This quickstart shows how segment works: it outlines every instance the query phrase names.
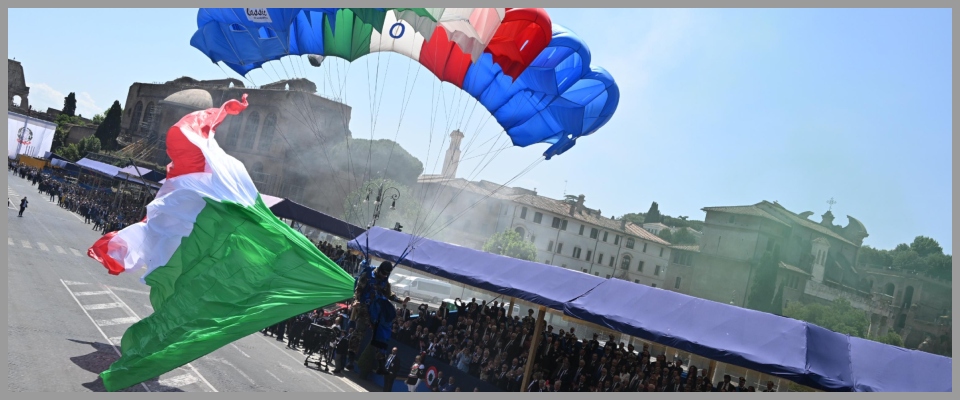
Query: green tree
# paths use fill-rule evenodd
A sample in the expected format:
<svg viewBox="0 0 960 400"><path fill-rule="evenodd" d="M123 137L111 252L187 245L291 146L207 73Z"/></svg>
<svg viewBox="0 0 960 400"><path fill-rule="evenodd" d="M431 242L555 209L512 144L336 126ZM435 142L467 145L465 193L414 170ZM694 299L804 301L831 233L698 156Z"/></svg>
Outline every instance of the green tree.
<svg viewBox="0 0 960 400"><path fill-rule="evenodd" d="M784 311L784 316L809 322L822 327L836 332L858 337L865 338L870 324L866 312L853 308L849 301L843 298L838 298L828 304L815 303L807 304L802 304L793 301Z"/></svg>
<svg viewBox="0 0 960 400"><path fill-rule="evenodd" d="M657 236L666 241L670 243L673 243L673 235L670 229L661 229L657 235Z"/></svg>
<svg viewBox="0 0 960 400"><path fill-rule="evenodd" d="M365 229L372 221L377 203L377 192L380 185L384 188L380 213L377 225L391 230L397 222L401 223L402 231L416 235L422 235L426 225L435 220L430 218L431 214L422 209L417 196L407 186L388 179L374 179L367 182L349 194L344 203L344 220ZM399 196L395 202L392 198L399 190ZM396 191L388 188L396 188Z"/></svg>
<svg viewBox="0 0 960 400"><path fill-rule="evenodd" d="M349 138L335 145L330 150L318 156L328 161L333 170L339 171L341 176L352 173L354 177L353 182L364 181L381 178L391 180L401 184L411 186L416 184L417 180L423 173L423 164L394 141L386 139L373 140Z"/></svg>
<svg viewBox="0 0 960 400"><path fill-rule="evenodd" d="M95 135L100 141L103 146L106 150L115 150L118 146L116 139L119 135L121 126L121 117L122 111L119 101L115 101L107 112L103 122L98 125Z"/></svg>
<svg viewBox="0 0 960 400"><path fill-rule="evenodd" d="M929 237L923 236L917 236L910 245L910 249L916 252L921 258L933 254L943 254L943 250L937 241Z"/></svg>
<svg viewBox="0 0 960 400"><path fill-rule="evenodd" d="M64 146L59 149L58 154L62 157L72 162L78 161L81 157L78 149L76 144L71 144Z"/></svg>
<svg viewBox="0 0 960 400"><path fill-rule="evenodd" d="M80 118L76 116L72 116L64 114L59 114L55 120L57 125L51 151L56 152L62 147L66 145L68 140L68 135L70 127L74 125L85 126L85 122Z"/></svg>
<svg viewBox="0 0 960 400"><path fill-rule="evenodd" d="M749 295L747 301L747 307L758 311L771 312L772 305L774 298L776 287L776 279L778 274L779 264L779 256L778 252L768 252L764 253L760 260L753 265L753 275Z"/></svg>
<svg viewBox="0 0 960 400"><path fill-rule="evenodd" d="M105 114L103 113L99 114L97 114L93 116L91 120L92 120L93 123L98 125L102 123L105 117Z"/></svg>
<svg viewBox="0 0 960 400"><path fill-rule="evenodd" d="M672 244L681 245L690 245L697 244L697 238L692 234L688 228L681 228L675 230L672 234L672 241L667 240Z"/></svg>
<svg viewBox="0 0 960 400"><path fill-rule="evenodd" d="M518 233L511 230L493 234L484 244L483 250L490 253L498 254L518 259L530 261L535 261L537 253L535 245L531 242L526 240Z"/></svg>
<svg viewBox="0 0 960 400"><path fill-rule="evenodd" d="M874 336L873 340L883 343L899 347L903 347L903 341L900 335L892 331L888 331L887 335L879 336Z"/></svg>
<svg viewBox="0 0 960 400"><path fill-rule="evenodd" d="M76 102L76 96L74 92L70 92L64 99L64 105L61 113L71 117L75 116L77 100Z"/></svg>
<svg viewBox="0 0 960 400"><path fill-rule="evenodd" d="M628 213L624 215L623 214L622 218L633 224L637 225L642 226L644 222L645 216L643 213Z"/></svg>
<svg viewBox="0 0 960 400"><path fill-rule="evenodd" d="M889 250L884 250L876 249L868 245L865 245L860 248L858 262L862 265L870 265L882 267L888 267L892 266L893 258Z"/></svg>
<svg viewBox="0 0 960 400"><path fill-rule="evenodd" d="M655 223L660 222L664 219L659 210L657 202L653 201L647 213L645 214L644 223Z"/></svg>
<svg viewBox="0 0 960 400"><path fill-rule="evenodd" d="M101 143L99 139L94 136L90 136L79 141L76 145L80 158L86 157L89 153L96 153L100 152L101 148Z"/></svg>

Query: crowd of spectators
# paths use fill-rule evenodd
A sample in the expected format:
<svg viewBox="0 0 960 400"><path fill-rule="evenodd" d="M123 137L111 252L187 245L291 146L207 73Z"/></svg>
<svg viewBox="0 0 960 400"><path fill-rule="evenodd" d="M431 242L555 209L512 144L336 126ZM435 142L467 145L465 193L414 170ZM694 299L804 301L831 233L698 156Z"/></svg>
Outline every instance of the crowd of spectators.
<svg viewBox="0 0 960 400"><path fill-rule="evenodd" d="M409 318L413 310L400 309L393 331L397 340L418 350L422 356L450 365L504 391L520 392L533 336L540 335L540 341L534 354L532 378L525 391L538 392L660 392L757 391L741 377L735 382L726 374L723 381L713 384L706 376L706 371L691 365L685 368L680 360L668 361L662 353L653 358L647 345L639 349L616 342L612 336L602 343L596 333L590 339L577 337L575 329L554 331L552 326L546 326L542 332L534 332L536 319L531 308L526 316L507 317L507 304L473 300L466 302L456 299L456 314L442 308L436 313L426 312L426 305L419 306L416 318ZM442 376L434 381L432 390L442 391L447 382ZM773 391L773 384L769 383L763 391Z"/></svg>
<svg viewBox="0 0 960 400"><path fill-rule="evenodd" d="M535 317L531 308L525 316L507 316L507 303L455 299L456 314L443 307L432 313L425 303L412 310L408 302L400 306L393 327L394 339L420 352L404 380L411 388L424 379L422 366L429 362L446 363L503 391L520 392L533 336L539 334L540 340L534 354L532 378L526 388L528 392L724 392L758 391L741 377L735 383L728 374L715 384L709 381L706 371L691 365L684 367L681 360L668 361L663 353L653 357L646 345L639 349L614 340L612 335L603 344L594 333L591 338L578 338L574 328L554 332L551 325L535 333ZM86 223L105 233L123 228L142 219L146 199L125 193L118 194L84 187L61 171L35 168L11 163L8 167L14 174L26 179L59 205L84 217ZM301 349L304 330L311 324L327 321L338 327L338 344L347 338L347 311L317 309L262 330L293 349ZM337 245L321 240L316 247L350 274L359 271L360 257ZM441 373L429 387L434 391L461 391L452 378L444 378ZM92 187L94 177L81 178L80 182ZM771 381L763 391L775 391ZM350 355L346 363L351 364L355 355ZM337 346L342 354L347 346Z"/></svg>
<svg viewBox="0 0 960 400"><path fill-rule="evenodd" d="M92 229L105 233L118 230L137 222L143 218L146 192L140 191L110 191L111 182L89 174L80 174L74 179L64 170L47 168L41 169L10 162L7 169L20 177L30 181L32 186L36 186L40 194L46 195L51 202L56 202L60 207L76 213L83 217L86 224L93 224Z"/></svg>

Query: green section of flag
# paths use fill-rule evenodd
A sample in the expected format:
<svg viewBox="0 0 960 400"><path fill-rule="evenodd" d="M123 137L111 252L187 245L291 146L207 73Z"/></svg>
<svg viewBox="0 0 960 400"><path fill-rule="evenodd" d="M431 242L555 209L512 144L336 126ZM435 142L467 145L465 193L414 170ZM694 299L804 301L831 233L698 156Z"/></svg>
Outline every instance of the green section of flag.
<svg viewBox="0 0 960 400"><path fill-rule="evenodd" d="M159 376L205 355L225 345L290 317L352 297L354 279L321 252L305 237L280 221L258 197L256 206L247 207L234 203L209 200L198 216L192 232L182 242L167 264L154 270L145 279L151 290L150 299L155 312L132 326L124 333L121 344L122 357L100 374L108 391L116 391Z"/></svg>

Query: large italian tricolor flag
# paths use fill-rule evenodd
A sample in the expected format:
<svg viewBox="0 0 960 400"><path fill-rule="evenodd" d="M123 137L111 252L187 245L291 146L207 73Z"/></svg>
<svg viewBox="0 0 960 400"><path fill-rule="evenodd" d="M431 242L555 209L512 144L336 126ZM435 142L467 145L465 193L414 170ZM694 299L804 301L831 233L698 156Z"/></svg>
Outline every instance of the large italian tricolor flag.
<svg viewBox="0 0 960 400"><path fill-rule="evenodd" d="M168 131L166 141L170 162L166 181L148 207L144 221L104 236L89 249L88 255L101 263L114 275L144 268L143 282L150 286L150 299L154 313L128 328L121 340L121 358L101 374L106 390L116 391L159 376L245 336L296 315L352 297L354 279L323 254L305 237L280 221L264 203L243 164L220 148L216 140L215 129L227 116L241 113L248 105L244 94L242 101L230 100L221 107L195 112L184 117Z"/></svg>

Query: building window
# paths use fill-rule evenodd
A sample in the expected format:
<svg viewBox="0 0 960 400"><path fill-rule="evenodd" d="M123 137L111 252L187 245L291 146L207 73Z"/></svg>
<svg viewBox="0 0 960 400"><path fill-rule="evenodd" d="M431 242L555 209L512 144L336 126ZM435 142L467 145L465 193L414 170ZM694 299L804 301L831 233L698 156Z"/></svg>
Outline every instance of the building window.
<svg viewBox="0 0 960 400"><path fill-rule="evenodd" d="M614 245L619 245L620 243L620 239L621 239L620 235L616 235L615 238Z"/></svg>
<svg viewBox="0 0 960 400"><path fill-rule="evenodd" d="M270 152L273 144L273 136L275 132L277 120L276 114L272 113L265 118L260 139L258 145L258 149L262 152Z"/></svg>
<svg viewBox="0 0 960 400"><path fill-rule="evenodd" d="M516 227L515 230L515 231L519 236L520 234L521 239L524 239L525 237L525 232L524 228L520 227Z"/></svg>
<svg viewBox="0 0 960 400"><path fill-rule="evenodd" d="M661 246L660 251L659 257L663 258L664 248L662 247Z"/></svg>
<svg viewBox="0 0 960 400"><path fill-rule="evenodd" d="M250 150L254 148L255 143L260 120L259 114L255 111L252 111L247 117L244 129L244 133L241 144L243 148Z"/></svg>
<svg viewBox="0 0 960 400"><path fill-rule="evenodd" d="M549 241L547 249L548 252L552 252L553 250L554 245L554 241L550 240L552 241Z"/></svg>
<svg viewBox="0 0 960 400"><path fill-rule="evenodd" d="M639 284L639 280L638 279L634 279L634 283L635 283Z"/></svg>
<svg viewBox="0 0 960 400"><path fill-rule="evenodd" d="M536 236L532 234L531 233L530 241L533 243L535 243Z"/></svg>
<svg viewBox="0 0 960 400"><path fill-rule="evenodd" d="M565 264L561 264L561 267L566 269L567 267L567 265Z"/></svg>
<svg viewBox="0 0 960 400"><path fill-rule="evenodd" d="M603 233L602 241L607 242L608 237L608 233L609 232L605 231Z"/></svg>
<svg viewBox="0 0 960 400"><path fill-rule="evenodd" d="M239 136L241 132L240 128L242 122L241 117L228 115L224 121L229 123L224 124L230 127L224 131L223 147L232 149L236 147L239 140ZM215 137L219 137L219 134L215 134Z"/></svg>
<svg viewBox="0 0 960 400"><path fill-rule="evenodd" d="M582 251L580 247L574 247L572 254L573 258L579 259L581 255L581 251Z"/></svg>
<svg viewBox="0 0 960 400"><path fill-rule="evenodd" d="M588 273L588 270L586 269L582 269L583 274L584 273Z"/></svg>
<svg viewBox="0 0 960 400"><path fill-rule="evenodd" d="M638 272L643 272L644 262L645 261L639 261L638 264Z"/></svg>
<svg viewBox="0 0 960 400"><path fill-rule="evenodd" d="M642 251L645 252L647 251L647 243L644 243Z"/></svg>
<svg viewBox="0 0 960 400"><path fill-rule="evenodd" d="M595 277L596 276L599 276L599 273L598 272L594 272Z"/></svg>
<svg viewBox="0 0 960 400"><path fill-rule="evenodd" d="M657 288L657 285L654 283L650 285L654 288Z"/></svg>
<svg viewBox="0 0 960 400"><path fill-rule="evenodd" d="M543 221L542 220L543 214L539 212L535 212L534 218L533 222L539 224Z"/></svg>
<svg viewBox="0 0 960 400"><path fill-rule="evenodd" d="M626 247L629 249L633 249L635 245L635 240L632 238L627 238L626 243Z"/></svg>
<svg viewBox="0 0 960 400"><path fill-rule="evenodd" d="M621 262L621 269L625 270L629 270L629 267L632 261L631 257L628 255L624 255L624 256Z"/></svg>
<svg viewBox="0 0 960 400"><path fill-rule="evenodd" d="M614 267L615 257L610 257L609 262L609 267Z"/></svg>
<svg viewBox="0 0 960 400"><path fill-rule="evenodd" d="M525 219L527 214L527 208L525 207L524 206L521 210L520 217L521 219Z"/></svg>
<svg viewBox="0 0 960 400"><path fill-rule="evenodd" d="M139 131L139 126L143 111L143 105L141 101L138 101L135 106L131 120L129 129L133 132Z"/></svg>
<svg viewBox="0 0 960 400"><path fill-rule="evenodd" d="M145 131L144 133L148 134L152 133L145 130L149 127L150 122L154 119L154 115L155 107L153 102L149 102L146 108L145 113L140 123L139 128Z"/></svg>
<svg viewBox="0 0 960 400"><path fill-rule="evenodd" d="M675 285L675 289L679 289L681 282L681 277L676 277Z"/></svg>
<svg viewBox="0 0 960 400"><path fill-rule="evenodd" d="M585 226L586 225L581 224L580 227L579 231L579 235L582 236L584 234Z"/></svg>
<svg viewBox="0 0 960 400"><path fill-rule="evenodd" d="M552 228L560 228L561 223L561 219L557 217L553 217L552 220Z"/></svg>
<svg viewBox="0 0 960 400"><path fill-rule="evenodd" d="M546 260L545 259L544 264L549 265L550 265L550 264L549 260Z"/></svg>
<svg viewBox="0 0 960 400"><path fill-rule="evenodd" d="M585 261L586 261L590 262L592 258L592 251L590 250L588 250L586 254Z"/></svg>
<svg viewBox="0 0 960 400"><path fill-rule="evenodd" d="M607 274L606 277L606 279L610 279L611 275Z"/></svg>
<svg viewBox="0 0 960 400"><path fill-rule="evenodd" d="M562 254L562 247L563 243L558 243L556 249L556 253L558 254Z"/></svg>
<svg viewBox="0 0 960 400"><path fill-rule="evenodd" d="M597 239L598 237L598 229L594 228L591 228L590 238L593 239Z"/></svg>
<svg viewBox="0 0 960 400"><path fill-rule="evenodd" d="M655 268L654 276L659 276L661 271L661 266L657 265Z"/></svg>
<svg viewBox="0 0 960 400"><path fill-rule="evenodd" d="M560 230L564 230L564 232L567 228L567 225L568 221L566 220L562 220Z"/></svg>
<svg viewBox="0 0 960 400"><path fill-rule="evenodd" d="M602 253L598 253L597 259L597 263L600 264L604 263L603 262L603 259L604 255Z"/></svg>

